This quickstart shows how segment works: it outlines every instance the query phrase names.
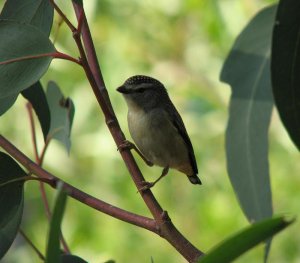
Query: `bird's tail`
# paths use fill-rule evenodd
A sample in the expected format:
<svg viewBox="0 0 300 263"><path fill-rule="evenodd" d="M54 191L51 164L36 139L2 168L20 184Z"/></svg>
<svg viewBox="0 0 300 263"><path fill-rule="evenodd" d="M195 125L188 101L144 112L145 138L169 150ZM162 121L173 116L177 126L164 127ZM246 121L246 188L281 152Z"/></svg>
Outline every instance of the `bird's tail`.
<svg viewBox="0 0 300 263"><path fill-rule="evenodd" d="M201 185L202 183L198 176L196 175L190 175L192 176L188 176L188 178L192 184L197 184Z"/></svg>

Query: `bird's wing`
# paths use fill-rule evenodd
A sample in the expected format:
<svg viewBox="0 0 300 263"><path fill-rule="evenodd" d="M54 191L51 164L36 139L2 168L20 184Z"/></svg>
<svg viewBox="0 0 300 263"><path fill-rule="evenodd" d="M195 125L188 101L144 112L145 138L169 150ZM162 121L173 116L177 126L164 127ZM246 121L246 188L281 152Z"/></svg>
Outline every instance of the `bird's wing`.
<svg viewBox="0 0 300 263"><path fill-rule="evenodd" d="M198 170L194 152L192 144L186 130L185 126L181 117L175 107L171 101L170 100L167 104L167 111L171 119L173 124L176 128L183 139L188 148L189 158L195 175L198 174Z"/></svg>

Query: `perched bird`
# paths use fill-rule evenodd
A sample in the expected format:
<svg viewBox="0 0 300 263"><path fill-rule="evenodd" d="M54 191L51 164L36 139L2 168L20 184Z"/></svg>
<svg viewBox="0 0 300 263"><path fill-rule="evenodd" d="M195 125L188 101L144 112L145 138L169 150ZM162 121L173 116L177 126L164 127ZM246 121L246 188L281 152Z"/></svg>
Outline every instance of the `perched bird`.
<svg viewBox="0 0 300 263"><path fill-rule="evenodd" d="M138 149L128 143L123 145L136 149L137 151L148 164L153 164L164 168L160 177L152 183L148 183L148 188L152 186L168 173L169 168L173 168L187 175L188 178L192 184L202 184L197 175L198 171L194 153L192 145L181 117L169 97L167 91L161 82L149 76L137 75L126 80L124 84L116 90L123 94L128 106L128 123L130 134Z"/></svg>

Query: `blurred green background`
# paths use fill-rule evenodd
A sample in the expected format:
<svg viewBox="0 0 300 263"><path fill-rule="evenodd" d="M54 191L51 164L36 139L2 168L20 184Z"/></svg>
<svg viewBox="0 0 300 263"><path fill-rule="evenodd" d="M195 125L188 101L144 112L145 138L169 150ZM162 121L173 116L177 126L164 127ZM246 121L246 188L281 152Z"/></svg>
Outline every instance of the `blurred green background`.
<svg viewBox="0 0 300 263"><path fill-rule="evenodd" d="M219 73L226 55L237 35L257 11L276 1L256 0L164 0L126 1L90 0L84 1L102 70L111 100L126 137L130 139L126 119L127 107L122 97L114 90L127 78L136 74L150 75L162 81L166 86L172 99L182 116L193 143L203 186L194 186L180 173L173 171L152 190L163 207L167 210L174 223L190 241L205 252L226 237L248 225L236 199L227 176L224 148L224 134L226 126L230 87L219 82ZM72 148L69 156L59 143L52 142L46 155L45 168L75 186L105 201L133 212L149 216L149 212L138 194L104 122L102 114L81 68L66 61L53 61L49 70L42 80L43 84L54 79L66 95L74 100L76 110L72 134ZM186 262L164 239L147 231L109 217L69 198L63 224L63 233L73 253L91 262L101 263L113 258L117 262L152 262ZM300 187L299 173L300 169L299 154L291 142L281 124L276 111L274 111L270 132L270 166L274 209L275 213L299 215ZM22 228L39 248L44 251L48 226L38 189L38 182L28 182L25 187L26 195ZM33 158L30 130L24 99L20 96L12 109L0 118L0 132L26 153ZM275 238L271 249L269 262L300 262L300 223L297 222ZM51 37L55 42L57 49L77 58L78 54L70 32L64 23L59 29L59 19L56 15ZM2 262L9 263L26 263L39 262L38 258L22 238L18 237ZM242 257L235 262L262 262L263 250L262 244ZM149 168L137 157L138 162L146 178L151 181L160 174L161 168ZM59 0L58 3L75 24L75 18L70 1ZM51 203L56 192L47 188ZM42 137L39 130L39 147L42 148Z"/></svg>

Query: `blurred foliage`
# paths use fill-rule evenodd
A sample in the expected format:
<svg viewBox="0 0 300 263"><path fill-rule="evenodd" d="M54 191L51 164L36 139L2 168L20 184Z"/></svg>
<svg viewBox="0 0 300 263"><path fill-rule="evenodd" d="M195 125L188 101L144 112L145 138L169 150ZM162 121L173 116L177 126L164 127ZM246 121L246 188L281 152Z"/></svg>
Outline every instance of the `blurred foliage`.
<svg viewBox="0 0 300 263"><path fill-rule="evenodd" d="M156 186L153 190L161 204L168 212L174 223L191 242L205 251L229 235L246 226L247 222L238 204L226 174L224 144L224 135L227 118L227 110L230 88L219 82L219 72L225 57L236 36L254 14L263 7L276 1L256 0L203 0L127 1L89 0L84 3L106 84L117 115L125 134L129 138L126 117L127 107L122 97L114 90L128 77L135 74L147 74L159 79L165 84L173 101L182 115L193 143L203 186L194 186L180 173L173 171ZM117 206L149 216L148 210L138 195L104 122L102 114L81 68L66 61L52 61L50 69L41 81L44 85L50 80L55 80L62 89L63 93L74 101L76 111L73 126L70 157L59 143L52 142L46 155L45 168L83 190ZM151 233L99 213L69 198L62 229L73 253L90 262L104 262L112 259L118 262L152 262L186 262L165 240ZM277 115L274 111L270 133L270 163L275 213L299 214L299 173L300 167L299 154L290 141ZM22 228L39 248L44 252L47 229L47 221L36 181L25 184L25 205ZM16 104L0 120L0 131L28 155L33 157L25 101L20 95ZM300 237L299 233L300 222L296 223L273 240L269 262L296 262L300 255ZM78 56L71 34L65 25L58 26L60 19L56 16L51 36L58 50ZM24 262L40 262L25 241L19 237L2 262L11 263ZM235 262L262 262L263 247L259 246ZM151 180L160 174L161 168L149 168L137 157L138 162L146 178ZM75 24L74 14L70 1L59 0L58 3ZM53 205L54 190L48 188L49 198ZM40 149L43 140L41 131L39 137Z"/></svg>

